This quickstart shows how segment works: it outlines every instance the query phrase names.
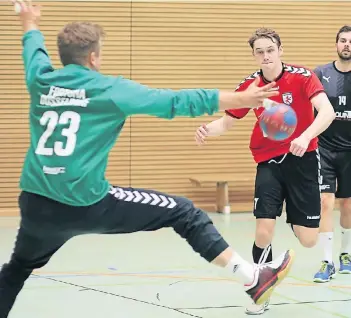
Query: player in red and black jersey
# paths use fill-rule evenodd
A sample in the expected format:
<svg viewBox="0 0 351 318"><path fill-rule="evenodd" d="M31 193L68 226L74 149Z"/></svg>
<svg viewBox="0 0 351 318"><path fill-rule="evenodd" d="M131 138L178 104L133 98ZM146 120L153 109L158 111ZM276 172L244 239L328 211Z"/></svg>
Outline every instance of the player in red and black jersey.
<svg viewBox="0 0 351 318"><path fill-rule="evenodd" d="M317 138L331 123L335 117L333 108L318 77L308 68L295 65L286 64L281 61L281 56L283 52L279 35L273 30L262 28L257 30L249 40L253 55L260 69L243 80L235 90L244 91L255 79L259 78L259 87L275 80L280 95L271 98L275 102L287 104L294 109L298 117L296 130L291 137L283 141L276 141L270 140L264 136L257 121L254 126L251 138L250 147L253 157L257 164L257 170L255 186L254 213L256 220L256 234L252 252L254 261L258 263L263 260L268 261L272 259L271 241L273 236L276 218L281 215L284 199L286 203L287 222L291 225L295 234L303 246L312 247L316 244L318 236L321 204L320 199L320 169ZM232 127L236 119L241 119L251 110L247 108L233 110L227 110L223 117L199 128L196 133L196 140L200 145L207 136L218 136ZM257 119L265 108L261 107L254 110ZM256 313L264 312L265 306L256 309ZM314 117L314 108L318 111L318 115Z"/></svg>

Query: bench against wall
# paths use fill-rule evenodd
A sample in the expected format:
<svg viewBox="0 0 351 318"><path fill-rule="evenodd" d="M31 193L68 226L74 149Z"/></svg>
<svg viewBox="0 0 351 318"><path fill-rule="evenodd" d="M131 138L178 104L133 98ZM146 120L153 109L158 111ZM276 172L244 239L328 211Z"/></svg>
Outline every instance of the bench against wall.
<svg viewBox="0 0 351 318"><path fill-rule="evenodd" d="M238 183L246 181L251 181L253 177L242 174L235 174L230 173L226 174L201 175L195 175L189 178L190 182L196 187L200 187L213 184L216 184L216 209L218 213L231 213L231 208L229 198L229 188L228 183Z"/></svg>

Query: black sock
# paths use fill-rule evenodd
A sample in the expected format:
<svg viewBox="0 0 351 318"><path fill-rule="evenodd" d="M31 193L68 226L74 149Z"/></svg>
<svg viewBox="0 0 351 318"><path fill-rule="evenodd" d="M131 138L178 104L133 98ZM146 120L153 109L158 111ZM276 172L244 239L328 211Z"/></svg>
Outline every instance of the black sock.
<svg viewBox="0 0 351 318"><path fill-rule="evenodd" d="M272 248L271 244L265 249L257 247L255 243L256 242L254 242L252 250L253 260L255 264L258 264L264 251L268 248L269 248L269 252L266 261L265 259L265 263L270 262L273 260L272 253Z"/></svg>

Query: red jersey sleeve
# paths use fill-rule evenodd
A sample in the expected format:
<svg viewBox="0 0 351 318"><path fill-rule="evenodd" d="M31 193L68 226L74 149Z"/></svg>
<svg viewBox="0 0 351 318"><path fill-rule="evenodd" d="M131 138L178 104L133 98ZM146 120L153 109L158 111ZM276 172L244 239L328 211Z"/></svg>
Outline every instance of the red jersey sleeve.
<svg viewBox="0 0 351 318"><path fill-rule="evenodd" d="M237 119L241 119L245 117L248 113L250 110L250 108L241 108L239 109L229 109L225 110L225 113L230 116ZM239 84L235 90L236 92L245 91L248 87L253 81L255 77L251 77L253 76L251 75Z"/></svg>
<svg viewBox="0 0 351 318"><path fill-rule="evenodd" d="M303 88L304 92L309 99L311 99L315 96L319 94L320 92L324 92L324 88L322 84L319 79L315 73L311 71L311 75L309 76L304 78L305 84L304 82Z"/></svg>
<svg viewBox="0 0 351 318"><path fill-rule="evenodd" d="M234 118L239 119L244 118L248 113L250 109L248 108L241 108L239 109L234 109L226 110L225 113L230 116Z"/></svg>

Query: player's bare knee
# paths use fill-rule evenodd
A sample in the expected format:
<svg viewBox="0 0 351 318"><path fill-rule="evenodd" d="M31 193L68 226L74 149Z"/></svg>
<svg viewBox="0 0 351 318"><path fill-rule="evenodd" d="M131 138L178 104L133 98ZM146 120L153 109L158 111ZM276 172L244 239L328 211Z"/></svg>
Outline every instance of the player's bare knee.
<svg viewBox="0 0 351 318"><path fill-rule="evenodd" d="M265 248L267 246L271 243L273 237L274 231L275 220L267 219L257 219L256 223L256 227L255 242L257 246L261 248Z"/></svg>
<svg viewBox="0 0 351 318"><path fill-rule="evenodd" d="M317 243L318 239L318 229L309 229L305 231L300 231L298 235L297 233L297 236L302 246L303 246L306 248L310 248L314 247Z"/></svg>
<svg viewBox="0 0 351 318"><path fill-rule="evenodd" d="M272 236L270 233L264 232L256 232L255 243L259 248L264 248L268 246L271 243L273 234Z"/></svg>
<svg viewBox="0 0 351 318"><path fill-rule="evenodd" d="M334 208L335 197L333 193L323 193L321 197L321 210L322 214L332 213L332 212Z"/></svg>
<svg viewBox="0 0 351 318"><path fill-rule="evenodd" d="M344 199L340 199L339 204L340 204L340 208L341 212L347 213L351 213L351 198L342 198Z"/></svg>
<svg viewBox="0 0 351 318"><path fill-rule="evenodd" d="M317 237L315 238L306 238L300 239L300 241L301 245L305 247L306 248L311 248L315 246L317 242Z"/></svg>

